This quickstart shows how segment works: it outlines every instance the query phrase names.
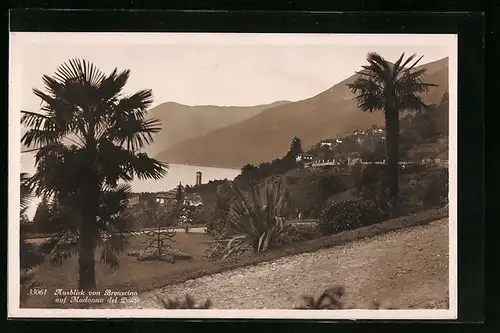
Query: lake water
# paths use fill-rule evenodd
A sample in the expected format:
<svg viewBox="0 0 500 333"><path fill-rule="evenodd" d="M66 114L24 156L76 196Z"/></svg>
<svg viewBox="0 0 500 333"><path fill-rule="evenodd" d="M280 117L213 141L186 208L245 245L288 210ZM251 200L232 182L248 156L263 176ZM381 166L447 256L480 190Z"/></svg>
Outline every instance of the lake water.
<svg viewBox="0 0 500 333"><path fill-rule="evenodd" d="M202 174L202 183L206 183L212 180L221 180L225 179L232 180L240 174L240 170L220 168L197 166L170 164L167 174L160 180L135 180L130 183L133 192L154 192L167 191L172 189L180 183L191 186L196 184L196 172L200 171ZM34 153L23 153L21 156L21 172L26 172L32 175L35 171L34 162ZM29 219L33 217L40 199L36 198L31 204L28 210Z"/></svg>

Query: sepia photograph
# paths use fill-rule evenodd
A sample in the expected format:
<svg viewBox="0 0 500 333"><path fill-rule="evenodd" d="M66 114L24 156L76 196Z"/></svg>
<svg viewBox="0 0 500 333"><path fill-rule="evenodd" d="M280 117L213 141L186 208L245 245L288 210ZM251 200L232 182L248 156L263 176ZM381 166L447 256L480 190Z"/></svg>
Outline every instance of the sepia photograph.
<svg viewBox="0 0 500 333"><path fill-rule="evenodd" d="M9 54L9 130L8 317L163 318L385 319L457 319L457 35L447 34L340 34L11 32Z"/></svg>

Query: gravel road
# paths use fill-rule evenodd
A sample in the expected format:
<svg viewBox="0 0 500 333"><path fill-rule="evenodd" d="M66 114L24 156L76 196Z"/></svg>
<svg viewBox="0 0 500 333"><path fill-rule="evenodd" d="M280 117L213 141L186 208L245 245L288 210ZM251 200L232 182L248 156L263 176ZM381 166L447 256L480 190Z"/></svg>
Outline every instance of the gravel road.
<svg viewBox="0 0 500 333"><path fill-rule="evenodd" d="M269 262L204 277L142 294L138 304L123 307L144 308L161 308L156 297L178 297L188 293L201 301L210 298L214 308L225 309L289 309L301 303L302 295L313 295L325 288L338 284L343 285L346 290L345 302L355 304L357 308L368 308L373 300L381 301L383 307L390 306L401 308L448 308L448 218L422 226L401 230L335 247L314 252L282 258Z"/></svg>

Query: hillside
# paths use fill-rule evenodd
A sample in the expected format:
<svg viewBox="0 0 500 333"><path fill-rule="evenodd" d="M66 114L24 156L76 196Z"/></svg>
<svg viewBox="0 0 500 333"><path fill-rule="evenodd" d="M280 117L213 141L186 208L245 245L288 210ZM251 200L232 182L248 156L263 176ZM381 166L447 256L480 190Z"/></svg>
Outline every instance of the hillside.
<svg viewBox="0 0 500 333"><path fill-rule="evenodd" d="M353 75L323 92L311 98L274 107L266 110L248 119L224 128L220 128L204 135L183 142L159 153L156 157L167 162L197 165L238 168L246 164L257 164L275 159L284 155L289 148L289 144L294 136L299 136L306 148L326 138L330 138L347 134L358 128L367 128L373 125L383 125L383 114L379 112L371 114L365 114L358 110L355 103L352 99L354 95L350 92L346 84L354 81L357 75ZM425 77L425 81L439 85L423 95L424 101L428 103L439 103L443 93L448 91L448 58L443 59L423 65L417 68L428 68L428 72Z"/></svg>
<svg viewBox="0 0 500 333"><path fill-rule="evenodd" d="M254 116L268 108L289 103L284 101L280 101L269 104L245 107L231 106L215 106L211 105L195 106L191 106L170 102L163 103L151 109L148 113L148 117L153 117L159 119L163 127L160 133L156 136L153 144L144 150L153 156L160 152L186 140L203 135L211 131L224 127L229 126Z"/></svg>

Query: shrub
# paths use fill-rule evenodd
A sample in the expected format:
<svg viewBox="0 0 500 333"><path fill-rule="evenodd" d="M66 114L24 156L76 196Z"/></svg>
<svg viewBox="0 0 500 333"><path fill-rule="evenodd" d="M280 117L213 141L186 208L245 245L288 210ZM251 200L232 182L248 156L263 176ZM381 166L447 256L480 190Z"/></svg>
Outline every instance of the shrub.
<svg viewBox="0 0 500 333"><path fill-rule="evenodd" d="M166 309L207 309L211 308L212 304L211 300L208 299L201 303L196 303L193 297L186 293L184 299L174 298L167 297L167 299L165 299L158 297L159 301L160 301L162 306Z"/></svg>
<svg viewBox="0 0 500 333"><path fill-rule="evenodd" d="M317 224L313 224L311 225L300 225L296 226L296 232L293 234L292 239L293 242L305 241L306 240L311 240L322 236L321 232Z"/></svg>
<svg viewBox="0 0 500 333"><path fill-rule="evenodd" d="M316 297L312 296L302 296L305 304L295 308L298 309L344 309L344 304L341 300L345 292L344 287L342 286L333 286L333 287L326 289L321 294Z"/></svg>
<svg viewBox="0 0 500 333"><path fill-rule="evenodd" d="M340 286L334 286L326 289L316 296L303 296L304 304L294 308L297 309L330 309L334 310L347 309L359 309L368 308L376 310L383 309L398 309L392 305L388 304L383 305L382 303L376 300L372 300L371 302L363 304L349 304L345 303L342 299L345 294L345 290L344 287L339 285Z"/></svg>
<svg viewBox="0 0 500 333"><path fill-rule="evenodd" d="M377 206L373 201L365 200L343 200L330 202L323 212L319 224L319 228L323 234L335 234L345 230L349 230L377 223L383 219Z"/></svg>
<svg viewBox="0 0 500 333"><path fill-rule="evenodd" d="M127 252L127 256L137 257L139 261L156 260L168 262L173 263L177 260L187 260L193 257L174 248L164 248L160 253L157 248L148 248L148 249L136 251Z"/></svg>
<svg viewBox="0 0 500 333"><path fill-rule="evenodd" d="M216 239L220 238L220 236L224 234L227 229L228 224L227 222L229 214L230 209L230 205L232 198L233 194L230 185L226 184L221 184L223 185L218 186L216 193L216 198L213 217L207 222L206 229L207 233Z"/></svg>
<svg viewBox="0 0 500 333"><path fill-rule="evenodd" d="M448 173L448 168L443 170L437 170L434 172L430 173L425 185L426 188L423 197L423 203L428 207L445 206L448 202L448 188L449 184Z"/></svg>
<svg viewBox="0 0 500 333"><path fill-rule="evenodd" d="M296 176L298 179L297 184L293 184L288 180L288 186L290 190L290 204L292 212L301 212L305 218L318 218L322 207L329 197L347 190L347 186L341 177L341 176L330 170L317 170L313 171L306 169ZM291 176L286 179L292 178Z"/></svg>
<svg viewBox="0 0 500 333"><path fill-rule="evenodd" d="M418 173L409 175L407 182L402 184L401 193L401 202L406 214L420 211L426 209L438 207L444 207L448 202L448 169L429 169L428 167L427 172Z"/></svg>
<svg viewBox="0 0 500 333"><path fill-rule="evenodd" d="M394 217L398 216L400 213L395 211L391 203L391 199L389 193L389 189L387 185L387 179L386 166L384 165L371 164L366 167L361 174L356 186L358 191L358 198L362 200L366 200L374 202L379 210L379 214L385 218Z"/></svg>
<svg viewBox="0 0 500 333"><path fill-rule="evenodd" d="M21 237L20 248L20 261L21 269L25 271L31 270L33 268L39 265L43 262L44 258L43 254L39 250L39 246L34 245L27 242Z"/></svg>
<svg viewBox="0 0 500 333"><path fill-rule="evenodd" d="M37 269L31 269L27 270L21 270L20 275L20 301L22 306L24 305L28 298L29 290L35 288L40 287L40 283L37 280L35 270Z"/></svg>

